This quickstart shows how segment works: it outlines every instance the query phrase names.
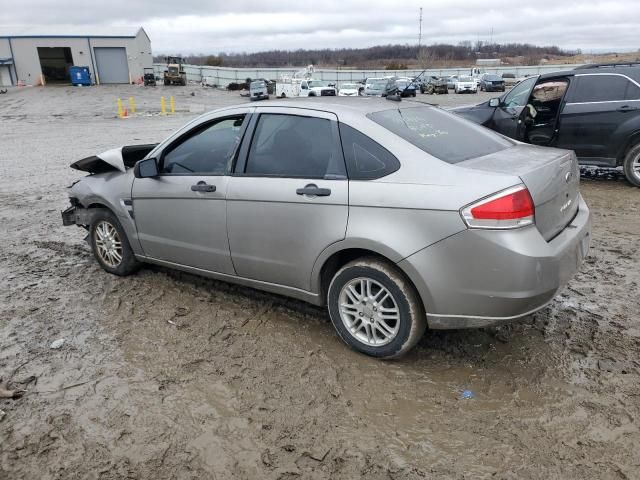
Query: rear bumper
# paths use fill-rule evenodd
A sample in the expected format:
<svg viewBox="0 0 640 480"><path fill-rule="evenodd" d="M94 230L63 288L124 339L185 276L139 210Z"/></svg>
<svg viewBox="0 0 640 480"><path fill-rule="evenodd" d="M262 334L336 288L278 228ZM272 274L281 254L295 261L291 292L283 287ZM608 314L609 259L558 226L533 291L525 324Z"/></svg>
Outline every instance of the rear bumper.
<svg viewBox="0 0 640 480"><path fill-rule="evenodd" d="M434 329L447 329L481 327L510 322L526 316L546 306L566 284L578 270L588 252L591 239L591 214L583 199L579 196L579 211L571 223L550 242L545 241L535 226L510 231L466 230L450 237L403 260L398 264L412 279L424 302L429 326Z"/></svg>

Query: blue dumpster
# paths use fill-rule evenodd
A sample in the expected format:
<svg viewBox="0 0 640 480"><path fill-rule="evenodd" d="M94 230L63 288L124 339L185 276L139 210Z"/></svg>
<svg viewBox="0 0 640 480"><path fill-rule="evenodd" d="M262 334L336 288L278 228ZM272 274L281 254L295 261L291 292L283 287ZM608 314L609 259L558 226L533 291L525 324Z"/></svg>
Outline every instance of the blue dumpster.
<svg viewBox="0 0 640 480"><path fill-rule="evenodd" d="M83 66L72 66L69 71L72 85L76 86L78 85L82 85L91 86L91 75L89 67Z"/></svg>

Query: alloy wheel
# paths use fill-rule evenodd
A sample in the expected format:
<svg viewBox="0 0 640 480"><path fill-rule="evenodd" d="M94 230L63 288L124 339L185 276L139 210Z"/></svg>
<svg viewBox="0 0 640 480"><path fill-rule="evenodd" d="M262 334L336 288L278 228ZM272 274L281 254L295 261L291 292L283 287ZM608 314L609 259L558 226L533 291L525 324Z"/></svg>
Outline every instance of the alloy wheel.
<svg viewBox="0 0 640 480"><path fill-rule="evenodd" d="M366 277L360 277L351 280L342 287L339 296L339 308L341 320L348 331L353 337L365 345L377 347L388 344L397 336L400 325L400 310L395 299L389 290L377 281Z"/></svg>
<svg viewBox="0 0 640 480"><path fill-rule="evenodd" d="M640 181L640 151L633 160L632 163L631 169L634 176Z"/></svg>
<svg viewBox="0 0 640 480"><path fill-rule="evenodd" d="M103 262L108 266L115 269L122 261L123 253L122 243L117 230L111 223L104 221L100 221L95 228L95 242L98 255Z"/></svg>

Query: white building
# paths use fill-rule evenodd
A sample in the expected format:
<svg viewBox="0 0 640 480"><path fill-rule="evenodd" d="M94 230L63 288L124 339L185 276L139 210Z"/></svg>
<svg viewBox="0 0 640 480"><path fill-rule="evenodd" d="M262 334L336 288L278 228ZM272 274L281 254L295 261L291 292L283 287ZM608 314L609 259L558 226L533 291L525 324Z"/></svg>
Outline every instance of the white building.
<svg viewBox="0 0 640 480"><path fill-rule="evenodd" d="M69 68L73 66L87 66L91 72L92 82L97 84L116 83L134 83L141 80L144 68L152 68L152 55L150 39L143 28L131 29L110 28L101 32L86 33L63 31L54 31L50 28L29 27L10 32L0 31L0 85L45 85L53 83L70 83Z"/></svg>

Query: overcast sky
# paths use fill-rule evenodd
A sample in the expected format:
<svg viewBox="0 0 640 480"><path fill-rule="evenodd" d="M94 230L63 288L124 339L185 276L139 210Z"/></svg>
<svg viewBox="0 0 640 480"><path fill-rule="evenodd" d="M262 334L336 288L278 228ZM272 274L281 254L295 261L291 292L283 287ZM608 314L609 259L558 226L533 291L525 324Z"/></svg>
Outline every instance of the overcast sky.
<svg viewBox="0 0 640 480"><path fill-rule="evenodd" d="M423 6L423 44L460 42L466 40L489 40L492 27L494 42L526 42L541 45L555 44L568 49L580 48L585 52L640 50L640 0L563 0L445 0L437 3L432 0L113 0L98 3L84 0L20 0L3 9L0 15L0 28L8 32L18 26L43 26L43 31L53 26L102 32L110 26L143 26L149 35L154 53L207 53L253 51L272 49L362 47L392 43L417 43L419 6Z"/></svg>

